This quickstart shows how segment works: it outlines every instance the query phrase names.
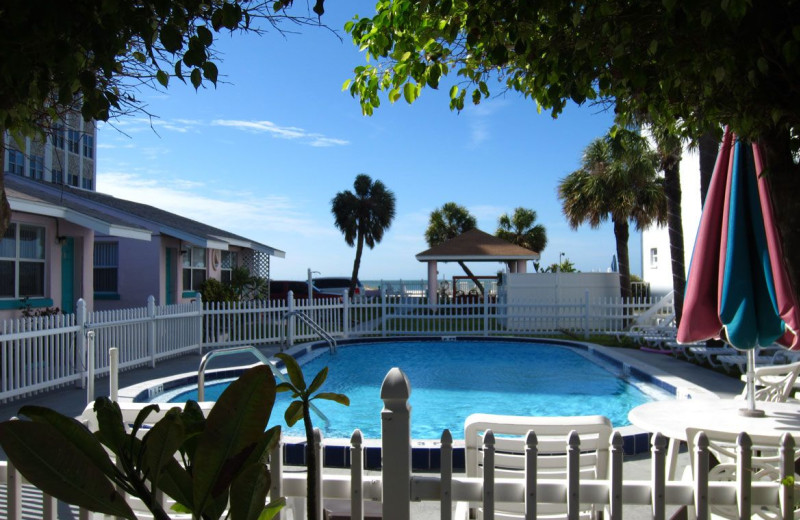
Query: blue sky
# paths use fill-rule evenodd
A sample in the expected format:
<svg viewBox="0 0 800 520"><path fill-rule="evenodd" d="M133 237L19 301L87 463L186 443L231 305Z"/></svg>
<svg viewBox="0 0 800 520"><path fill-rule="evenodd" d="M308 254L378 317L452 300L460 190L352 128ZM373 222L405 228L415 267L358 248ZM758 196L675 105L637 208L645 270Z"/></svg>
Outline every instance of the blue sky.
<svg viewBox="0 0 800 520"><path fill-rule="evenodd" d="M427 268L413 257L427 248L423 235L431 212L450 200L467 207L478 219L478 228L493 234L499 216L520 206L535 210L550 239L542 255L543 266L556 262L561 251L582 271L606 271L615 250L612 227L569 229L556 194L557 181L578 168L583 147L609 129L613 116L595 107L571 105L556 121L516 94L506 94L458 113L448 110L448 84L436 91L426 89L412 106L401 100L392 105L386 99L372 117L362 116L358 102L340 88L364 58L340 27L358 11L369 14L372 2L328 3L323 21L340 33L342 41L325 29L303 28L296 34L219 36L221 83L215 88L195 89L174 80L167 91L142 90L139 95L156 119L133 115L99 127L97 191L147 203L239 234L285 251L286 259L272 259L272 278L304 278L309 267L325 276L350 275L355 252L334 226L329 203L338 191L351 190L355 176L361 172L381 181L397 195L397 215L384 240L373 249L364 249L360 279L422 279ZM633 233L629 245L633 273L640 273L640 235ZM440 277L463 274L457 264L439 264ZM476 274L491 275L502 267L498 264L474 265Z"/></svg>

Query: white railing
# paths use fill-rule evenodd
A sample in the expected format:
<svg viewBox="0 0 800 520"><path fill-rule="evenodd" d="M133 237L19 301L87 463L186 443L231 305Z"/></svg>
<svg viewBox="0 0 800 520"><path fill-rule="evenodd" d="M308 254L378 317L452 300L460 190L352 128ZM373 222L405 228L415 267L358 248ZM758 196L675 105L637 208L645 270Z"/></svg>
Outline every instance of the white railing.
<svg viewBox="0 0 800 520"><path fill-rule="evenodd" d="M97 377L109 372L109 349L118 348L121 370L147 365L154 366L159 359L215 348L248 345L286 344L318 339L318 334L306 324L294 318L282 319L289 312L302 311L330 335L339 338L432 335L546 335L566 332L587 338L589 334L614 334L623 330L634 317L653 307L655 300L610 298L591 301L587 293L583 299L558 301L514 300L474 297L464 297L433 305L418 297L384 295L374 298L300 300L291 295L287 301L209 303L204 306L199 302L158 307L151 296L145 307L87 313L84 301L79 301L74 315L7 320L0 325L0 402L71 384L85 385L89 374L86 333L95 331L93 372Z"/></svg>
<svg viewBox="0 0 800 520"><path fill-rule="evenodd" d="M451 520L457 503L470 503L483 509L485 518L492 518L496 502L522 503L529 519L536 518L536 504L554 503L567 505L567 519L575 520L588 504L605 511L609 520L623 520L623 505L649 506L653 520L665 520L668 507L687 506L701 520L710 518L709 506L738 506L738 518L749 518L764 505L773 509L771 518L793 519L795 503L794 468L795 447L793 438L787 434L775 448L780 455L779 468L765 480L759 480L752 470L753 445L746 435L740 436L737 448L739 469L738 476L731 481L709 481L709 443L701 439L691 456L698 475L691 480L669 481L666 477L667 440L660 434L653 435L650 478L645 480L626 479L621 435L617 431L612 434L608 474L596 480L582 479L578 461L580 454L580 438L574 432L566 438L565 479L538 479L536 473L537 445L535 435L526 435L526 470L522 478L496 478L493 464L485 462L482 477L468 477L453 471L453 439L446 429L441 436L440 458L442 462L439 474L411 474L411 415L408 403L411 388L405 375L398 369L392 369L386 377L380 394L383 401L381 451L382 468L380 476L367 476L364 472L364 446L360 431L356 430L351 438L350 459L353 463L349 473L319 470L316 485L323 497L349 500L354 518L362 518L364 502L370 501L381 502L384 520L411 520L413 502L438 503L442 520ZM306 488L304 472L285 472L281 448L277 447L271 458L272 485L271 498L286 497L288 503L300 509ZM23 479L9 463L0 463L0 482L6 486L6 518L17 520L23 516L22 495ZM55 519L56 504L53 498L40 494L37 503L32 503L30 492L26 507L37 509L42 519ZM494 436L484 435L484 461L492 460ZM322 460L323 438L316 429L314 447L318 460ZM132 421L138 409L125 407L123 419ZM294 511L294 519L302 518L302 511Z"/></svg>

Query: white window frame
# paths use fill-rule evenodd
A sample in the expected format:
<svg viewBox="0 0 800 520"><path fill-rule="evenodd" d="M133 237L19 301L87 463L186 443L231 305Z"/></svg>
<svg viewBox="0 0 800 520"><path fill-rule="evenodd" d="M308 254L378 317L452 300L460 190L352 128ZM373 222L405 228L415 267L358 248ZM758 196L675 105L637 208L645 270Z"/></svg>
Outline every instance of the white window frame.
<svg viewBox="0 0 800 520"><path fill-rule="evenodd" d="M82 148L84 157L88 158L93 159L94 151L94 141L93 136L87 135L83 135L83 144Z"/></svg>
<svg viewBox="0 0 800 520"><path fill-rule="evenodd" d="M232 282L232 270L238 266L238 252L229 250L224 252L224 249L221 253L221 265L220 263L221 279L221 283L228 285Z"/></svg>
<svg viewBox="0 0 800 520"><path fill-rule="evenodd" d="M81 136L79 131L74 129L67 129L67 146L68 152L76 154L80 154L80 142Z"/></svg>
<svg viewBox="0 0 800 520"><path fill-rule="evenodd" d="M42 226L17 222L13 222L9 224L8 230L13 230L14 238L14 256L0 256L0 262L13 262L14 266L14 294L0 296L0 299L19 299L25 297L33 297L35 298L44 297L47 290L46 248L46 229ZM20 294L20 264L41 264L42 273L41 278L41 292L34 294ZM38 248L39 255L35 257L27 256L21 256L21 246L20 233L25 228L35 230L40 233L41 241ZM3 254L2 248L0 248L0 255Z"/></svg>
<svg viewBox="0 0 800 520"><path fill-rule="evenodd" d="M53 146L58 149L65 149L65 130L63 124L57 124L52 127L51 141Z"/></svg>
<svg viewBox="0 0 800 520"><path fill-rule="evenodd" d="M39 155L31 155L29 161L29 171L31 179L40 180L44 180L44 157Z"/></svg>
<svg viewBox="0 0 800 520"><path fill-rule="evenodd" d="M182 251L182 273L183 291L199 291L200 284L208 278L207 267L207 249L201 247L191 246ZM189 282L188 285L185 283L188 271Z"/></svg>
<svg viewBox="0 0 800 520"><path fill-rule="evenodd" d="M24 176L25 170L25 156L21 151L8 149L6 153L8 157L8 173L13 174Z"/></svg>
<svg viewBox="0 0 800 520"><path fill-rule="evenodd" d="M658 248L650 248L650 266L653 270L654 269L658 268Z"/></svg>

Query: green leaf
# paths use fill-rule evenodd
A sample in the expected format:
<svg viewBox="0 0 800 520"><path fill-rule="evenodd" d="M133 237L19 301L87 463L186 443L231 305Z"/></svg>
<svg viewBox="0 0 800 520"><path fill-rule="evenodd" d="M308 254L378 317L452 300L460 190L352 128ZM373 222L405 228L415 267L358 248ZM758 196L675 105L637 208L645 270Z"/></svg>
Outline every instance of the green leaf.
<svg viewBox="0 0 800 520"><path fill-rule="evenodd" d="M27 480L45 493L53 496L62 501L102 513L136 520L134 513L101 469L86 455L63 437L58 430L49 423L17 420L0 422L0 442L9 459Z"/></svg>
<svg viewBox="0 0 800 520"><path fill-rule="evenodd" d="M295 423L303 417L303 403L300 401L294 401L288 406L284 415L284 419L289 427L293 426Z"/></svg>
<svg viewBox="0 0 800 520"><path fill-rule="evenodd" d="M175 63L175 76L179 79L185 83L185 78L183 77L182 68L182 62L183 61L179 60Z"/></svg>
<svg viewBox="0 0 800 520"><path fill-rule="evenodd" d="M164 87L168 87L169 79L169 75L165 72L162 70L158 70L156 74L156 78L159 83Z"/></svg>
<svg viewBox="0 0 800 520"><path fill-rule="evenodd" d="M301 368L295 359L290 355L283 353L279 353L275 356L284 362L284 363L291 382L298 391L303 392L306 388L306 384L304 380Z"/></svg>
<svg viewBox="0 0 800 520"><path fill-rule="evenodd" d="M318 372L312 382L309 386L307 392L308 396L312 394L319 389L326 379L328 372L328 367L326 366Z"/></svg>
<svg viewBox="0 0 800 520"><path fill-rule="evenodd" d="M400 91L396 88L392 88L389 92L388 94L388 98L391 103L395 102L399 99L401 95Z"/></svg>
<svg viewBox="0 0 800 520"><path fill-rule="evenodd" d="M181 32L174 23L167 23L162 28L160 32L160 41L166 51L174 54L182 48L183 44L182 40L183 36Z"/></svg>
<svg viewBox="0 0 800 520"><path fill-rule="evenodd" d="M217 401L207 417L205 429L198 439L193 461L193 509L196 515L202 513L207 505L227 487L241 468L236 466L236 461L242 462L263 436L268 422L275 398L275 380L270 368L265 365L259 365L249 369L227 387Z"/></svg>
<svg viewBox="0 0 800 520"><path fill-rule="evenodd" d="M286 505L286 501L284 497L281 497L268 503L266 507L257 520L270 520L274 518Z"/></svg>
<svg viewBox="0 0 800 520"><path fill-rule="evenodd" d="M769 66L767 61L763 56L758 58L756 63L758 68L761 73L766 75L769 71Z"/></svg>
<svg viewBox="0 0 800 520"><path fill-rule="evenodd" d="M68 442L81 451L109 478L113 478L117 473L116 469L106 451L95 436L85 427L75 419L68 417L48 408L35 406L24 406L19 410L19 414L27 416L36 422L49 424L59 432L64 442Z"/></svg>
<svg viewBox="0 0 800 520"><path fill-rule="evenodd" d="M153 412L160 412L160 407L156 404L149 404L141 409L137 414L137 415L132 426L131 433L134 437L136 435L146 421L148 416Z"/></svg>
<svg viewBox="0 0 800 520"><path fill-rule="evenodd" d="M218 68L213 62L207 61L202 65L203 73L204 77L210 81L215 85L217 84L218 72Z"/></svg>
<svg viewBox="0 0 800 520"><path fill-rule="evenodd" d="M313 398L318 399L330 400L349 407L350 401L346 395L337 393L319 393Z"/></svg>
<svg viewBox="0 0 800 520"><path fill-rule="evenodd" d="M162 491L184 507L187 511L191 512L190 506L193 504L192 491L193 484L191 475L188 472L174 457L162 470L159 480L159 485Z"/></svg>
<svg viewBox="0 0 800 520"><path fill-rule="evenodd" d="M155 488L159 488L159 481L162 470L171 461L184 440L185 436L185 429L181 419L180 410L173 408L147 432L142 440L143 452L143 463L142 468Z"/></svg>
<svg viewBox="0 0 800 520"><path fill-rule="evenodd" d="M297 390L293 385L287 382L280 382L276 387L276 392L283 392L290 391L298 395Z"/></svg>
<svg viewBox="0 0 800 520"><path fill-rule="evenodd" d="M201 69L195 68L191 71L190 80L192 84L196 90L201 86L202 82L202 78L200 70Z"/></svg>
<svg viewBox="0 0 800 520"><path fill-rule="evenodd" d="M101 397L96 400L93 407L95 413L97 417L99 430L96 434L98 440L112 451L115 455L120 456L122 452L127 436L122 419L122 415L118 405L106 397Z"/></svg>
<svg viewBox="0 0 800 520"><path fill-rule="evenodd" d="M258 520L265 507L266 499L270 485L270 474L266 465L257 463L247 466L232 482L230 494L230 515L232 520Z"/></svg>
<svg viewBox="0 0 800 520"><path fill-rule="evenodd" d="M207 27L203 26L198 26L196 30L197 31L197 35L201 43L206 47L210 47L213 42L213 35L211 31Z"/></svg>
<svg viewBox="0 0 800 520"><path fill-rule="evenodd" d="M352 82L352 79L348 79L343 83L341 91L342 90L343 91L347 90Z"/></svg>
<svg viewBox="0 0 800 520"><path fill-rule="evenodd" d="M415 100L417 96L417 89L413 83L408 82L404 85L403 94L405 99L407 103L412 104Z"/></svg>
<svg viewBox="0 0 800 520"><path fill-rule="evenodd" d="M454 99L458 96L459 88L459 87L455 85L454 85L450 88L449 95L452 101Z"/></svg>

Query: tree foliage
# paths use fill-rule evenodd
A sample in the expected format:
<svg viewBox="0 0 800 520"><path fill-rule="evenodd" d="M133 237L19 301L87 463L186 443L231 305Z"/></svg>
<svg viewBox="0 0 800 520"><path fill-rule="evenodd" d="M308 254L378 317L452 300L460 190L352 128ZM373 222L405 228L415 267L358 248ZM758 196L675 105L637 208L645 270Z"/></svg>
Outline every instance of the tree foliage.
<svg viewBox="0 0 800 520"><path fill-rule="evenodd" d="M678 121L686 136L700 136L700 131L721 123L729 124L740 134L757 138L768 127L796 128L800 122L797 104L800 79L800 2L791 0L767 7L744 0L683 2L652 0L633 2L618 0L562 2L472 2L465 0L435 0L416 2L379 0L374 17L356 19L345 25L354 42L366 51L368 64L357 67L345 87L360 101L365 114L380 104L379 92L386 91L391 102L402 97L412 103L424 87L438 88L442 77L452 72L464 81L466 88L451 87L450 108L463 109L466 98L477 104L490 96L490 88L516 90L557 116L569 102L604 101L615 102L618 112L648 114L655 120Z"/></svg>
<svg viewBox="0 0 800 520"><path fill-rule="evenodd" d="M537 216L536 211L521 207L517 207L511 216L504 214L499 217L498 222L498 228L495 233L496 236L517 245L540 253L545 249L547 242L547 236L545 227L541 224L535 224Z"/></svg>
<svg viewBox="0 0 800 520"><path fill-rule="evenodd" d="M477 219L470 213L466 207L459 205L454 202L449 202L431 212L429 219L429 224L425 232L425 239L429 246L433 247L477 227Z"/></svg>
<svg viewBox="0 0 800 520"><path fill-rule="evenodd" d="M357 281L364 243L371 249L382 240L385 232L390 227L395 215L395 197L393 192L385 187L381 181L377 180L373 182L370 176L363 174L358 174L354 182L354 192L347 190L336 194L330 203L335 225L344 235L346 243L351 247L356 245L356 254L348 295L352 298Z"/></svg>
<svg viewBox="0 0 800 520"><path fill-rule="evenodd" d="M581 168L568 175L560 181L558 191L564 214L573 230L585 222L594 228L608 220L613 221L620 275L621 294L624 298L630 296L630 269L628 251L629 222L633 222L638 230L655 223L666 223L666 200L662 179L658 178L656 168L658 157L649 147L645 139L631 130L620 130L614 136L610 135L592 141L584 151Z"/></svg>

